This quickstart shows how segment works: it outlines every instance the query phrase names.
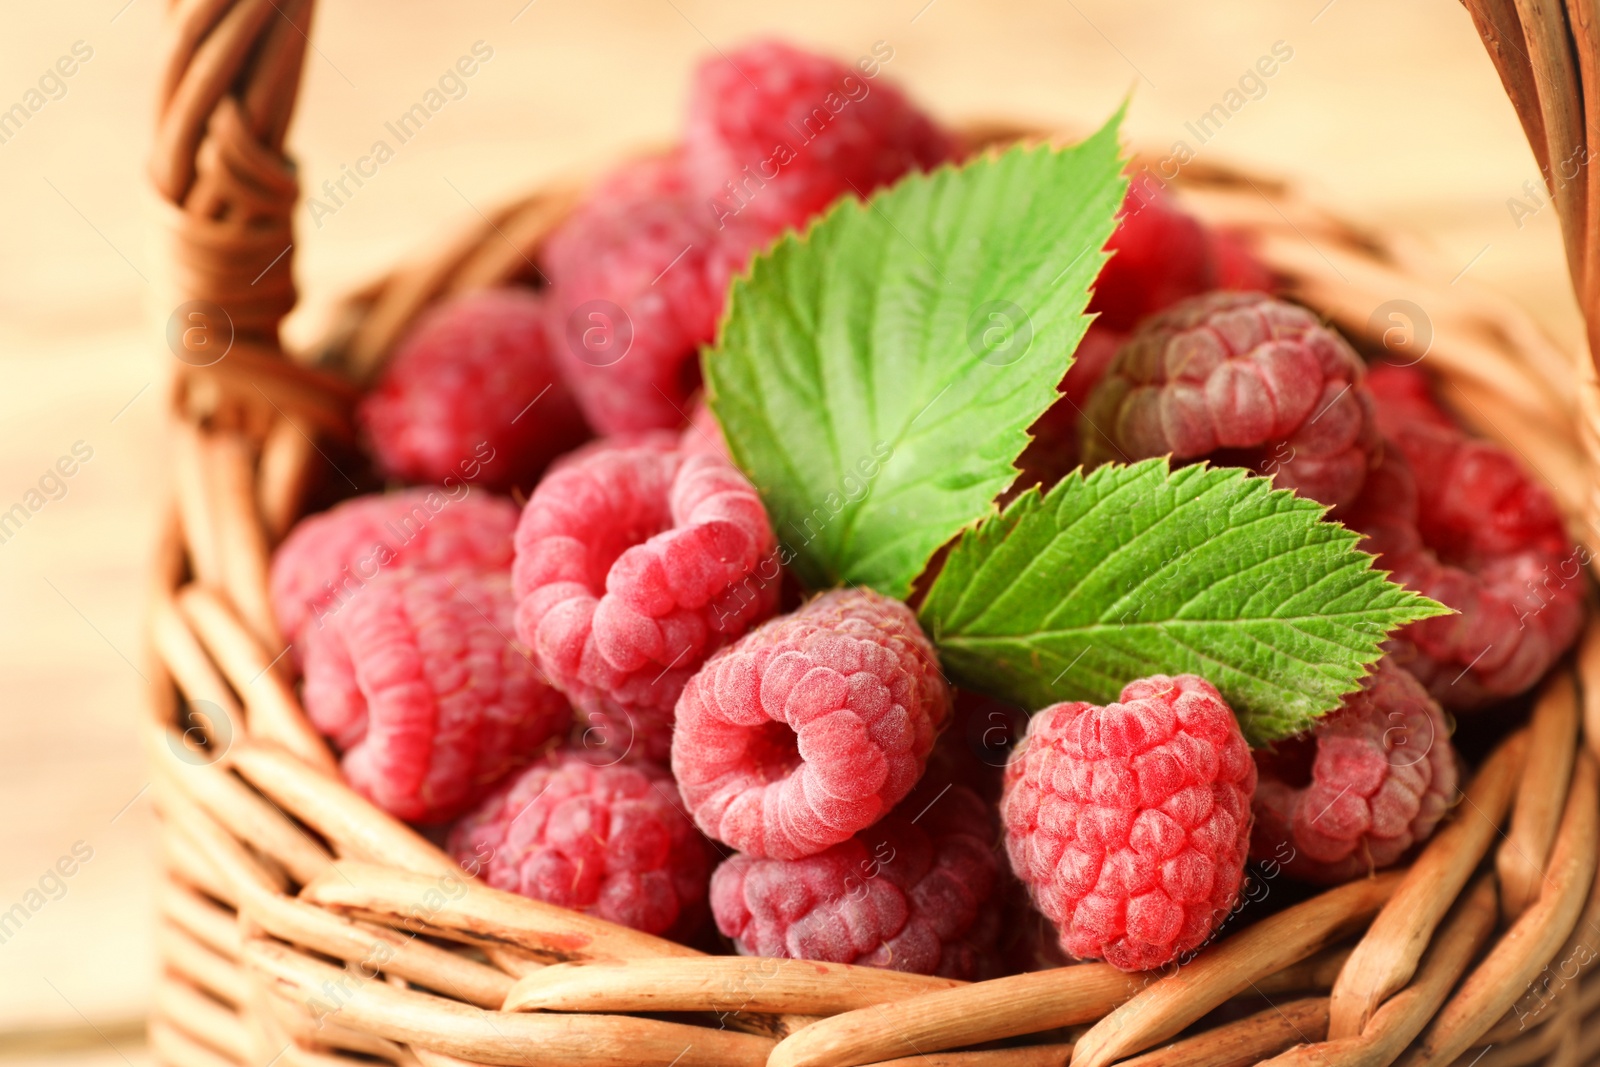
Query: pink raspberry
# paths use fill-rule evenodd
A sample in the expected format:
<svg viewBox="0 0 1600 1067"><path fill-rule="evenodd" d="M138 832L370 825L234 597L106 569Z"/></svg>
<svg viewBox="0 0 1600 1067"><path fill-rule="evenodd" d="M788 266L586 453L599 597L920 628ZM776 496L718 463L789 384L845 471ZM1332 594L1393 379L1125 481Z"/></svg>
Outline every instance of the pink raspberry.
<svg viewBox="0 0 1600 1067"><path fill-rule="evenodd" d="M711 858L707 843L680 809L677 789L665 771L646 763L594 767L575 752L558 751L520 772L459 822L449 834L448 849L457 862L495 888L586 913L648 933L681 938L694 934L704 917Z"/></svg>
<svg viewBox="0 0 1600 1067"><path fill-rule="evenodd" d="M922 784L878 823L816 854L796 859L774 859L739 853L721 863L711 879L711 905L719 927L741 954L855 964L963 979L974 979L999 936L1000 863L992 847L995 831L991 808L966 786Z"/></svg>
<svg viewBox="0 0 1600 1067"><path fill-rule="evenodd" d="M1529 689L1574 642L1584 620L1584 569L1588 555L1569 540L1552 497L1503 448L1462 434L1434 404L1419 373L1392 368L1375 374L1379 423L1392 436L1345 522L1365 534L1364 548L1377 554L1394 580L1457 610L1457 614L1423 620L1401 629L1392 642L1395 660L1418 677L1438 702L1457 711L1474 709ZM1415 478L1413 469L1428 471L1426 479Z"/></svg>
<svg viewBox="0 0 1600 1067"><path fill-rule="evenodd" d="M631 163L599 184L573 214L551 233L542 250L542 264L551 281L548 328L557 359L589 423L602 434L677 427L685 421L690 401L700 382L698 347L713 340L731 278L770 235L766 230L741 224L719 231L705 203L684 182L681 156L675 154Z"/></svg>
<svg viewBox="0 0 1600 1067"><path fill-rule="evenodd" d="M689 681L677 706L671 762L690 812L707 835L756 856L795 859L817 853L874 824L908 793L921 775L936 737L950 716L951 696L931 646L908 607L864 588L826 592L792 614L770 621L712 659Z"/></svg>
<svg viewBox="0 0 1600 1067"><path fill-rule="evenodd" d="M544 329L544 301L526 290L490 289L454 297L425 314L397 347L373 390L364 397L357 413L380 467L389 475L415 482L472 481L494 491L531 487L549 462L589 436L580 412L557 372Z"/></svg>
<svg viewBox="0 0 1600 1067"><path fill-rule="evenodd" d="M1319 884L1338 884L1396 863L1429 836L1456 798L1457 763L1444 714L1415 678L1385 659L1363 681L1362 686L1311 730L1254 754L1260 778L1253 806L1256 823L1250 845L1253 860L1276 863L1294 877Z"/></svg>
<svg viewBox="0 0 1600 1067"><path fill-rule="evenodd" d="M1056 704L1037 713L1007 767L1002 816L1013 870L1028 886L1036 905L1059 929L1063 949L1077 958L1102 959L1125 971L1155 968L1202 944L1226 916L1240 890L1250 830L1250 804L1257 772L1232 711L1211 684L1195 675L1157 676L1126 685L1119 701L1100 708L1082 702Z"/></svg>
<svg viewBox="0 0 1600 1067"><path fill-rule="evenodd" d="M1120 214L1120 220L1105 249L1112 254L1096 280L1088 311L1100 315L1096 322L1104 328L1125 333L1134 329L1147 317L1184 299L1218 287L1212 237L1198 220L1178 206L1159 186L1135 182L1128 190Z"/></svg>
<svg viewBox="0 0 1600 1067"><path fill-rule="evenodd" d="M590 728L585 741L624 753L631 749L664 762L668 756L673 708L686 681L709 655L775 611L780 577L773 533L756 490L729 462L710 454L686 454L656 441L632 446L600 447L551 471L531 496L515 533L516 630L556 686L566 693Z"/></svg>
<svg viewBox="0 0 1600 1067"><path fill-rule="evenodd" d="M1215 292L1185 301L1148 320L1121 349L1090 398L1080 430L1085 465L1138 460L1170 453L1177 462L1206 457L1222 465L1247 466L1274 477L1277 485L1334 508L1349 504L1359 493L1378 442L1370 396L1361 386L1364 366L1349 345L1306 310L1260 293Z"/></svg>
<svg viewBox="0 0 1600 1067"><path fill-rule="evenodd" d="M518 510L508 499L456 488L424 488L358 497L300 521L273 554L269 576L270 600L284 637L299 646L309 627L320 628L369 582L387 570L405 568L430 570L465 567L502 568L510 564Z"/></svg>
<svg viewBox="0 0 1600 1067"><path fill-rule="evenodd" d="M929 169L955 156L954 141L892 86L875 80L878 65L869 61L872 74L777 41L761 41L701 64L692 89L686 140L693 177L719 222L750 216L769 222L772 231L800 224L844 195L863 197L913 171Z"/></svg>
<svg viewBox="0 0 1600 1067"><path fill-rule="evenodd" d="M322 629L312 631L306 657L305 706L312 723L340 749L343 773L353 788L399 819L433 824L453 817L477 801L510 771L534 758L540 748L565 729L571 713L566 700L544 682L524 650L510 642L514 605L508 572L465 568L451 571L402 571L370 584Z"/></svg>

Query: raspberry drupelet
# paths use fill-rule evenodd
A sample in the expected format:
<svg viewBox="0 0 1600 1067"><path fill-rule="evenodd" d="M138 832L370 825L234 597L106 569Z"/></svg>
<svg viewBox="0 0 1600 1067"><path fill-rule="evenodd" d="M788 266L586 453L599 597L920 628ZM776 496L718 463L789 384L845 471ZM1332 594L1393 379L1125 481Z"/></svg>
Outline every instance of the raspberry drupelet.
<svg viewBox="0 0 1600 1067"><path fill-rule="evenodd" d="M1193 675L1157 676L1126 685L1119 701L1100 708L1082 702L1056 704L1037 713L1007 767L1001 813L1013 871L1028 887L1037 908L1057 925L1065 952L1082 959L1102 959L1125 971L1158 967L1201 945L1230 911L1242 884L1257 771L1232 711L1208 681Z"/></svg>
<svg viewBox="0 0 1600 1067"><path fill-rule="evenodd" d="M826 592L789 615L771 620L711 659L685 687L678 705L671 761L683 796L698 825L710 836L753 856L796 860L845 841L877 821L907 795L922 774L935 738L950 716L952 697L929 642L908 607L864 588Z"/></svg>
<svg viewBox="0 0 1600 1067"><path fill-rule="evenodd" d="M691 937L703 921L712 856L709 845L681 810L676 788L665 771L645 762L595 767L575 751L558 751L520 772L459 822L449 834L448 849L457 862L493 887L582 912L652 934L681 938Z"/></svg>
<svg viewBox="0 0 1600 1067"><path fill-rule="evenodd" d="M669 752L673 708L685 683L709 655L775 611L781 582L775 539L756 489L728 462L712 454L685 454L659 440L591 449L579 459L558 463L531 496L515 533L516 630L554 684L569 696L588 731L585 743L666 762Z"/></svg>
<svg viewBox="0 0 1600 1067"><path fill-rule="evenodd" d="M733 940L740 954L855 964L963 979L977 978L985 956L993 950L999 935L1001 871L993 846L995 830L992 808L965 785L922 783L882 820L820 853L796 859L762 858L739 852L722 863L711 878L711 905L720 931Z"/></svg>
<svg viewBox="0 0 1600 1067"><path fill-rule="evenodd" d="M1339 708L1318 720L1313 730L1257 752L1258 784L1253 808L1256 820L1250 846L1253 859L1278 862L1294 878L1329 885L1345 882L1398 862L1416 845L1426 840L1457 797L1457 763L1444 714L1415 678L1385 658L1364 680L1360 689L1346 697Z"/></svg>
<svg viewBox="0 0 1600 1067"><path fill-rule="evenodd" d="M469 568L437 571L398 571L369 584L321 629L312 631L306 654L305 705L309 719L340 751L343 774L352 787L398 818L415 823L437 823L454 817L477 801L509 772L533 759L570 721L570 707L562 695L545 684L525 652L511 643L513 601L508 572Z"/></svg>
<svg viewBox="0 0 1600 1067"><path fill-rule="evenodd" d="M388 571L403 568L427 570L467 568L502 569L510 564L518 509L510 500L457 486L453 489L426 488L357 497L299 522L275 551L270 565L269 594L276 620L285 637L295 644L295 662L302 660L300 645L309 629L320 628L369 582Z"/></svg>
<svg viewBox="0 0 1600 1067"><path fill-rule="evenodd" d="M1117 354L1090 398L1079 430L1085 466L1112 461L1134 461L1170 453L1176 462L1207 458L1222 465L1245 466L1273 477L1277 485L1336 509L1351 503L1360 492L1379 440L1370 397L1361 386L1364 364L1345 341L1305 309L1260 293L1215 292L1186 300L1145 321Z"/></svg>
<svg viewBox="0 0 1600 1067"><path fill-rule="evenodd" d="M1388 439L1366 489L1344 520L1365 535L1364 548L1377 554L1394 580L1456 610L1456 614L1422 620L1399 630L1392 642L1394 660L1417 676L1444 707L1469 711L1531 688L1574 642L1583 622L1586 552L1571 541L1552 496L1503 447L1465 435L1434 402L1420 371L1385 366L1372 372L1379 422Z"/></svg>
<svg viewBox="0 0 1600 1067"><path fill-rule="evenodd" d="M386 474L413 482L457 482L474 470L474 482L489 490L530 489L551 460L585 440L589 431L557 369L545 330L546 313L543 300L528 290L489 289L454 297L425 314L401 341L372 390L362 399L357 415L379 465Z"/></svg>

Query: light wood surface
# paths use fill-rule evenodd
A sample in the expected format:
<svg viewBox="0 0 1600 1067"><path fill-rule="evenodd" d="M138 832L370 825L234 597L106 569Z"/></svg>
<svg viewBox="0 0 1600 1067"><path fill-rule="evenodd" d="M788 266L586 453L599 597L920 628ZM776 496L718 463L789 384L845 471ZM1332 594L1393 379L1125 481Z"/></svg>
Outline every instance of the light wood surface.
<svg viewBox="0 0 1600 1067"><path fill-rule="evenodd" d="M1417 231L1450 263L1529 308L1564 345L1579 337L1554 218L1516 121L1464 12L1453 2L1397 5L1371 0L1299 0L1269 5L1234 0L1194 6L1090 0L903 0L867 4L830 0L753 5L703 0L394 2L326 0L318 13L300 113L290 139L309 196L370 150L372 142L478 40L494 53L454 99L345 203L316 221L301 207L298 269L306 306L291 323L291 340L311 338L333 297L461 220L530 184L602 163L628 146L673 137L693 62L769 31L852 58L882 39L895 50L885 72L951 120L1002 116L1089 128L1130 95L1129 135L1159 149L1183 140L1196 155L1296 177L1332 207L1374 225ZM168 476L159 428L170 361L157 333L172 309L149 306L158 264L146 240L142 174L162 0L65 0L10 7L0 45L0 111L19 101L79 41L93 51L52 99L0 144L0 185L8 210L0 286L0 514L11 508L80 440L94 453L0 548L0 732L0 911L42 902L0 945L0 1059L144 1063L134 1025L152 990L155 867L148 791L134 728L148 673L141 650L144 576ZM1278 41L1294 54L1202 142L1192 129ZM56 898L27 896L78 841L93 851Z"/></svg>

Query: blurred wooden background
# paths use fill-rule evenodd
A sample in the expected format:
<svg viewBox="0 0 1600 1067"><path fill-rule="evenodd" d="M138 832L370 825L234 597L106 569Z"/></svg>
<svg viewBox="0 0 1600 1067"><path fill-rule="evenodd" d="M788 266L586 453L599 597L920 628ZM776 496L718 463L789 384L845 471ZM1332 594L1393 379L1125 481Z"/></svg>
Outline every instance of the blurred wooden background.
<svg viewBox="0 0 1600 1067"><path fill-rule="evenodd" d="M298 270L306 305L291 334L307 338L331 298L460 220L531 183L604 160L630 144L673 137L691 64L761 33L778 33L851 60L884 40L894 51L886 72L939 115L954 120L1000 116L1087 128L1131 96L1129 135L1161 150L1183 140L1202 159L1227 160L1298 178L1331 207L1375 225L1405 227L1424 235L1444 262L1519 301L1569 347L1579 336L1557 238L1531 156L1463 10L1447 1L1398 5L1377 0L1222 0L1193 6L1097 0L813 0L755 5L707 0L477 0L430 6L410 0L325 0L318 14L293 144L308 195L355 160L461 56L483 41L494 55L443 110L332 215L299 214ZM154 267L145 234L141 177L163 0L10 0L0 41L0 110L44 99L19 130L0 125L0 187L8 208L0 287L0 506L43 504L0 544L0 873L0 1062L143 1063L139 1023L153 975L151 812L133 726L146 687L140 628L145 568L166 489L161 423L169 361L156 332L172 309L148 306ZM1293 53L1269 80L1240 81L1276 45ZM1242 101L1203 141L1190 126L1217 104ZM60 481L46 473L80 441L93 456ZM47 874L76 847L93 855L67 879ZM71 78L39 81L62 55L80 59Z"/></svg>

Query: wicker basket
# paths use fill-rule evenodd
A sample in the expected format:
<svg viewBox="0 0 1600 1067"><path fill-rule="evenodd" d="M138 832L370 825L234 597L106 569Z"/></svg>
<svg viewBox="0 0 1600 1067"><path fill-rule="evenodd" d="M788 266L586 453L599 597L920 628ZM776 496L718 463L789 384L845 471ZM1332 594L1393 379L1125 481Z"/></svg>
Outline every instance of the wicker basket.
<svg viewBox="0 0 1600 1067"><path fill-rule="evenodd" d="M572 204L572 190L537 192L482 219L447 247L361 291L315 362L284 358L276 326L293 302L290 217L298 186L282 147L306 42L311 0L201 0L172 6L152 178L168 252L170 302L183 328L197 326L173 389L177 506L157 571L151 636L163 673L147 730L166 854L160 925L162 963L149 1037L159 1061L178 1067L336 1067L379 1060L407 1067L548 1063L847 1067L890 1060L934 1064L1229 1065L1271 1058L1313 1066L1584 1063L1600 1054L1600 1029L1580 1026L1600 1001L1600 982L1583 980L1600 953L1600 787L1595 756L1576 739L1600 736L1600 627L1539 693L1529 722L1483 759L1450 820L1409 867L1311 896L1212 945L1168 977L1129 976L1093 963L970 984L838 965L714 956L474 883L433 845L347 789L296 701L265 591L269 549L307 505L315 480L349 444L351 403L403 329L431 302L467 289L524 279L541 238ZM1577 529L1597 530L1591 415L1600 408L1591 368L1578 369L1511 306L1443 276L1411 242L1354 228L1308 205L1281 183L1191 165L1174 184L1203 218L1241 234L1295 298L1324 313L1372 358L1425 359L1461 416L1519 451L1551 484ZM1579 102L1571 52L1522 30L1510 2L1472 4L1527 124L1543 99ZM1577 277L1584 277L1583 218L1600 210L1596 194L1564 209ZM970 131L977 143L1016 138L1023 130ZM1550 74L1551 56L1566 60L1564 84ZM1536 144L1557 123L1528 125Z"/></svg>

